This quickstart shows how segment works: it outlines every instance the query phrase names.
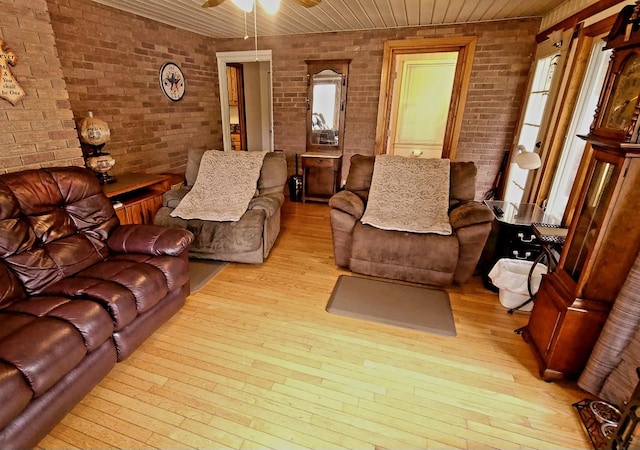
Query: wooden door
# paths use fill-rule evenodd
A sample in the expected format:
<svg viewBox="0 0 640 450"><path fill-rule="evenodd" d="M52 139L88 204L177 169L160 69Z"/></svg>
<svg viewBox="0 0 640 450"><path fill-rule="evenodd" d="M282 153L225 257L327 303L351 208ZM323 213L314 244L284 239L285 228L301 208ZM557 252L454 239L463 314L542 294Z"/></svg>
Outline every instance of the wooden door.
<svg viewBox="0 0 640 450"><path fill-rule="evenodd" d="M397 63L399 55L431 54L447 53L451 52L457 54L453 84L450 90L451 94L442 147L441 157L455 160L455 156L462 123L463 115L470 79L472 65L477 39L476 37L450 37L448 38L434 38L395 40L385 42L383 61L383 66L381 74L380 91L376 131L375 154L383 154L387 153L391 130L390 124L399 120L392 118L392 106L394 102L394 93L396 82ZM439 90L441 86L439 81L435 81ZM423 102L427 104L430 100L427 97ZM440 91L436 91L436 95L440 95Z"/></svg>
<svg viewBox="0 0 640 450"><path fill-rule="evenodd" d="M392 101L387 154L428 158L438 158L442 156L455 78L458 52L439 52L437 53L403 54L396 56L396 67L394 89Z"/></svg>

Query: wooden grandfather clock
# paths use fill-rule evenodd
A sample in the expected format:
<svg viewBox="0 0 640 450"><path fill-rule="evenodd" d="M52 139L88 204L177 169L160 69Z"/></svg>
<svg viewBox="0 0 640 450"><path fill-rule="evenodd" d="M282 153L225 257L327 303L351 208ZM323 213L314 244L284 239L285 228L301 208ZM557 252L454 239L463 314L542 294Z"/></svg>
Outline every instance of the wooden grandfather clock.
<svg viewBox="0 0 640 450"><path fill-rule="evenodd" d="M531 346L540 366L540 375L544 380L575 379L581 374L616 298L640 250L640 142L638 118L640 111L638 100L640 89L640 0L623 8L606 40L606 48L614 50L589 134L583 137L591 146L586 177L582 183L578 182L573 187L579 194L577 206L555 271L544 277L537 294L528 324L523 331L523 337Z"/></svg>

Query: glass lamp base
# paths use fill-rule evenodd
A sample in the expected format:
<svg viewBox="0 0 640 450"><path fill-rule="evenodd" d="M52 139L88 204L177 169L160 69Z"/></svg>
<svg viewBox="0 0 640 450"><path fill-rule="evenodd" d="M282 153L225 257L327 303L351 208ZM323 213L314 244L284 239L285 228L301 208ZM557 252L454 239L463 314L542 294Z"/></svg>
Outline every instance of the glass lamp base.
<svg viewBox="0 0 640 450"><path fill-rule="evenodd" d="M117 180L115 177L110 175L106 172L95 172L96 176L101 184L108 184L116 182Z"/></svg>

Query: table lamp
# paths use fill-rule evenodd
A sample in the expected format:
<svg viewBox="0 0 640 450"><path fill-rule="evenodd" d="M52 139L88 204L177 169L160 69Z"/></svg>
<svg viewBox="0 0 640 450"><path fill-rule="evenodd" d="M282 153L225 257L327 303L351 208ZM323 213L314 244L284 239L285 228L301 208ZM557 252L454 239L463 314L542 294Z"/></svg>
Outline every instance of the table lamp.
<svg viewBox="0 0 640 450"><path fill-rule="evenodd" d="M88 116L83 118L78 121L77 125L80 141L89 149L85 154L85 160L87 167L93 170L101 184L113 183L117 180L115 178L107 173L115 164L115 159L108 153L102 151L103 146L110 140L110 131L106 122L98 118L94 118L93 113L89 111Z"/></svg>

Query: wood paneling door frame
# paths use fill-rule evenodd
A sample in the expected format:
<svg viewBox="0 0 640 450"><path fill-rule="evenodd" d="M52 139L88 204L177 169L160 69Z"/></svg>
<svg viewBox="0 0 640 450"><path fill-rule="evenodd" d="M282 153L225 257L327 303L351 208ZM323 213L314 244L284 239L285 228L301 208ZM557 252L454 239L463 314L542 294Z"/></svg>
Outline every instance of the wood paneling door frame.
<svg viewBox="0 0 640 450"><path fill-rule="evenodd" d="M414 39L400 40L392 40L385 42L384 48L383 65L381 75L380 90L374 154L382 154L386 153L392 102L392 97L396 70L395 63L397 55L443 52L458 52L459 56L457 65L453 90L443 148L442 157L454 160L461 128L463 115L477 40L475 36Z"/></svg>

